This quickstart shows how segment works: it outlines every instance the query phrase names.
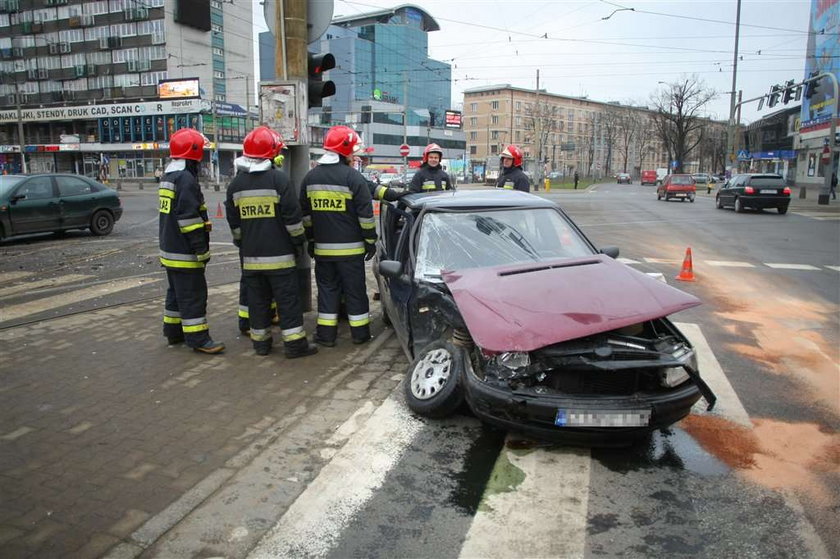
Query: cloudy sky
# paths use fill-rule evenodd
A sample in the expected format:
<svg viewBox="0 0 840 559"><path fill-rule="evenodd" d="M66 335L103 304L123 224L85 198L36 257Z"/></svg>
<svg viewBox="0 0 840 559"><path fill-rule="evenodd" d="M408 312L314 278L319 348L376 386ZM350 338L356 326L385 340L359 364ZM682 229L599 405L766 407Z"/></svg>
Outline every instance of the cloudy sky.
<svg viewBox="0 0 840 559"><path fill-rule="evenodd" d="M419 0L412 3L428 11L438 22L442 30L429 34L430 57L453 64L452 104L461 102L463 89L501 83L533 89L539 68L540 86L552 93L588 97L595 100L629 102L645 105L662 82L672 82L694 74L720 94L709 107L710 116L726 120L729 110L737 1L643 1ZM766 93L771 85L803 77L810 0L742 0L737 89L743 90L745 99ZM403 3L378 0L334 0L334 15L350 16ZM742 121L749 122L771 112L766 108L759 113L754 103L742 110ZM256 5L255 25L258 31L267 29Z"/></svg>

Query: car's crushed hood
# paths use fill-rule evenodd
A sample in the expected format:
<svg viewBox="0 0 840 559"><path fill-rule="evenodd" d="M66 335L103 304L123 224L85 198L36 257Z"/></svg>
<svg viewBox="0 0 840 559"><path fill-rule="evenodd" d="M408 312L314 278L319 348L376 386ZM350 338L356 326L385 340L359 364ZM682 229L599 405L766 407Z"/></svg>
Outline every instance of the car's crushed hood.
<svg viewBox="0 0 840 559"><path fill-rule="evenodd" d="M699 305L698 299L604 255L594 255L590 257L443 272L442 276L454 299L474 341L488 351L530 351L553 344L619 328L662 317Z"/></svg>

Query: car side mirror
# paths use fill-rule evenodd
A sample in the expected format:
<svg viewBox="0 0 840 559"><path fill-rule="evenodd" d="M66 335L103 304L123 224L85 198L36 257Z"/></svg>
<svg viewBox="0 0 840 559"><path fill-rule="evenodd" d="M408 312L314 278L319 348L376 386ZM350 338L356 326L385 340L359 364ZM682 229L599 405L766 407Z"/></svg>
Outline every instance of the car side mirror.
<svg viewBox="0 0 840 559"><path fill-rule="evenodd" d="M398 279L402 274L402 263L392 260L383 260L379 262L379 270L380 274L388 278L394 279Z"/></svg>
<svg viewBox="0 0 840 559"><path fill-rule="evenodd" d="M614 259L618 257L620 252L619 247L613 246L607 246L609 247L604 247L599 250L600 253L608 256Z"/></svg>

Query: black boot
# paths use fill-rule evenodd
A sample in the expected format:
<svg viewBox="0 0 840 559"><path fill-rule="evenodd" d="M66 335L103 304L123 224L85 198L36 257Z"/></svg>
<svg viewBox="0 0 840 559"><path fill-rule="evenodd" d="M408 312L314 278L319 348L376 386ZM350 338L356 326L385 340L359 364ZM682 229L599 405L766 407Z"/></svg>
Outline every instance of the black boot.
<svg viewBox="0 0 840 559"><path fill-rule="evenodd" d="M305 338L302 338L294 341L284 343L284 353L287 358L292 359L312 355L317 353L318 349L316 345L312 344Z"/></svg>
<svg viewBox="0 0 840 559"><path fill-rule="evenodd" d="M200 346L194 347L193 350L197 352L208 354L218 354L224 351L225 345L220 342L216 342L210 339Z"/></svg>
<svg viewBox="0 0 840 559"><path fill-rule="evenodd" d="M271 351L273 343L271 338L265 340L257 341L253 341L253 346L257 355L263 356L268 355Z"/></svg>

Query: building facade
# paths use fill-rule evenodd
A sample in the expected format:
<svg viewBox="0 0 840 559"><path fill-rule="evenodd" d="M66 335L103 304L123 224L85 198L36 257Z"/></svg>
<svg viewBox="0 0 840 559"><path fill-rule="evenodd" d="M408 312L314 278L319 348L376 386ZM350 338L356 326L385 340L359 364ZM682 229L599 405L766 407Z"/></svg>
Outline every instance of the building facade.
<svg viewBox="0 0 840 559"><path fill-rule="evenodd" d="M463 163L465 147L463 130L445 128L445 111L451 108L451 66L428 57L428 33L439 30L439 25L427 12L413 5L402 5L394 8L334 19L320 40L310 45L310 51L317 54L330 53L336 57L336 68L326 73L326 78L336 83L336 95L323 99L323 108L309 110L310 126L317 128L340 124L350 125L360 133L366 145L374 150L369 154L371 163L400 164L399 146L406 142L410 147L409 162L416 166L427 143L436 142L444 149L444 158ZM275 77L273 43L260 36L260 60L273 62L261 67L261 81L271 81ZM316 130L311 136L314 145L322 135Z"/></svg>
<svg viewBox="0 0 840 559"><path fill-rule="evenodd" d="M84 2L77 0L0 0L0 168L5 172L22 172L24 156L28 172L72 172L97 177L151 177L167 158L169 135L179 128L190 126L200 129L215 143L207 161L220 160L223 173L230 165L250 124L247 99L253 89L252 19L250 5L210 0L101 0ZM180 99L159 99L158 82L177 78L198 78L198 95Z"/></svg>

